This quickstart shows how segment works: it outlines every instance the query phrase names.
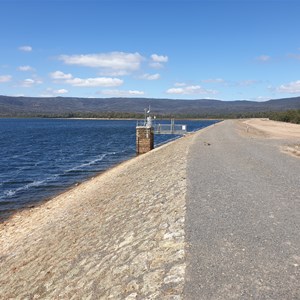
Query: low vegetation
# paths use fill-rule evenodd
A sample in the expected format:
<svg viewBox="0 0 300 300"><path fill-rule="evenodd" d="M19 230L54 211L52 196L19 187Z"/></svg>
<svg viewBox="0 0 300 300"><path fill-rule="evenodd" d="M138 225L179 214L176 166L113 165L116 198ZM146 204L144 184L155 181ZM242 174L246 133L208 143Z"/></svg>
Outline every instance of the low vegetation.
<svg viewBox="0 0 300 300"><path fill-rule="evenodd" d="M269 118L273 120L287 122L298 124L300 124L300 110L287 110L289 111L282 112L272 113L270 117Z"/></svg>
<svg viewBox="0 0 300 300"><path fill-rule="evenodd" d="M300 110L287 110L289 111L273 112L260 112L248 113L250 112L242 113L214 114L173 114L175 115L167 114L156 114L157 119L169 119L173 118L180 119L232 119L255 118L267 118L278 121L300 124ZM27 113L3 116L1 117L33 118L87 118L120 119L144 119L144 114L137 113L123 112L75 112L73 113L54 113L50 114L44 113Z"/></svg>

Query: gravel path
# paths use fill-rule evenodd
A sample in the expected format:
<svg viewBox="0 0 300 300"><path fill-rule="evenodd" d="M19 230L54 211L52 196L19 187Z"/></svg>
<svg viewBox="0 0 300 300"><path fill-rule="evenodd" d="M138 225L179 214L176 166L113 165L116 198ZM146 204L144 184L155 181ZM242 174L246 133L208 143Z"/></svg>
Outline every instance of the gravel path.
<svg viewBox="0 0 300 300"><path fill-rule="evenodd" d="M249 128L241 127L236 121L226 121L194 136L193 144L189 150L187 173L188 181L186 226L187 254L187 266L184 299L300 299L300 158L280 152L280 146L291 143L290 140L276 140L253 135ZM299 139L292 142L299 144Z"/></svg>

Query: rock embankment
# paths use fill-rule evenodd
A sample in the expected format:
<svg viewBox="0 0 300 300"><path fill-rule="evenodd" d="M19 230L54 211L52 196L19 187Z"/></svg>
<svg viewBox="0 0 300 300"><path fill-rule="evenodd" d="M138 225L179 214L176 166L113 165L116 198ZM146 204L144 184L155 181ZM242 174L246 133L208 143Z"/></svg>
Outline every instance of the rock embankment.
<svg viewBox="0 0 300 300"><path fill-rule="evenodd" d="M185 269L185 253L184 232L186 185L186 168L187 152L192 139L188 136L159 148L149 153L126 162L31 210L20 212L0 227L0 294L2 299L161 299L181 299L183 289Z"/></svg>

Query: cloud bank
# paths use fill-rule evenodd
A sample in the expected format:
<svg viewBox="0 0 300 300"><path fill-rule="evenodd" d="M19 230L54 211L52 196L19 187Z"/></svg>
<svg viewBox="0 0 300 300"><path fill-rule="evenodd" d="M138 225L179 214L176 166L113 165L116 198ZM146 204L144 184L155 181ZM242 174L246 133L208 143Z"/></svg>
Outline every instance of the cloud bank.
<svg viewBox="0 0 300 300"><path fill-rule="evenodd" d="M54 82L60 82L68 84L75 87L114 87L119 86L123 84L123 80L122 80L118 78L102 77L88 78L80 78L76 77L74 78L72 74L68 73L68 74L64 73L61 71L56 71L52 73L50 73L50 77L56 81Z"/></svg>
<svg viewBox="0 0 300 300"><path fill-rule="evenodd" d="M157 74L146 74L148 73L144 74L140 77L141 79L150 80L156 80L160 79L160 74L156 73Z"/></svg>
<svg viewBox="0 0 300 300"><path fill-rule="evenodd" d="M26 65L24 66L19 66L18 69L20 71L26 72L27 71L34 71L34 68L30 67L32 66Z"/></svg>
<svg viewBox="0 0 300 300"><path fill-rule="evenodd" d="M287 84L280 85L276 90L277 92L284 93L288 93L293 94L300 93L300 80L296 80L298 81L294 81Z"/></svg>
<svg viewBox="0 0 300 300"><path fill-rule="evenodd" d="M215 90L206 89L198 85L190 85L192 86L175 87L171 88L166 91L167 94L184 95L210 95L219 93Z"/></svg>
<svg viewBox="0 0 300 300"><path fill-rule="evenodd" d="M98 93L98 94L107 95L117 97L124 97L137 96L141 96L145 94L144 91L134 90L104 90L99 92Z"/></svg>
<svg viewBox="0 0 300 300"><path fill-rule="evenodd" d="M42 80L36 79L28 78L26 79L21 82L21 86L27 88L33 87L35 85L42 84L43 82Z"/></svg>
<svg viewBox="0 0 300 300"><path fill-rule="evenodd" d="M153 62L157 62L161 63L168 62L168 56L159 55L155 54L153 54L152 53L151 58Z"/></svg>
<svg viewBox="0 0 300 300"><path fill-rule="evenodd" d="M159 69L164 67L163 63L169 62L168 61L168 56L159 55L155 54L152 54L151 57L151 61L149 65L150 67L154 68Z"/></svg>
<svg viewBox="0 0 300 300"><path fill-rule="evenodd" d="M113 71L118 72L116 71L130 72L135 71L139 69L143 58L139 53L112 52L108 53L91 54L81 55L61 55L58 59L62 61L68 65L74 65L87 67L98 68L106 70L106 72Z"/></svg>

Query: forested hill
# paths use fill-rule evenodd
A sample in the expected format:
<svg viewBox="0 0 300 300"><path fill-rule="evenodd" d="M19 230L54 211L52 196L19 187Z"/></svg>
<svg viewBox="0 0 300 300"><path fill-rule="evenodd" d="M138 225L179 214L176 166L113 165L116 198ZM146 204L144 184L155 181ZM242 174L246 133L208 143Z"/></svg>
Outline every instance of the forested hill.
<svg viewBox="0 0 300 300"><path fill-rule="evenodd" d="M80 98L58 97L49 98L35 97L20 97L0 96L0 117L10 116L59 115L63 114L80 113L84 114L116 112L119 113L128 113L132 114L139 113L143 114L145 108L151 105L151 110L154 114L163 115L182 115L201 116L205 117L210 116L218 116L244 113L245 114L263 112L272 112L284 111L294 109L300 109L300 97L271 100L265 102L243 101L239 100L235 101L206 100L181 100L161 99L139 98Z"/></svg>

